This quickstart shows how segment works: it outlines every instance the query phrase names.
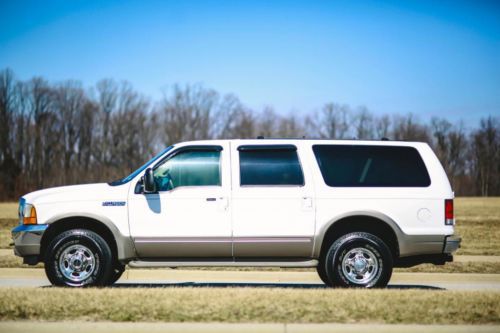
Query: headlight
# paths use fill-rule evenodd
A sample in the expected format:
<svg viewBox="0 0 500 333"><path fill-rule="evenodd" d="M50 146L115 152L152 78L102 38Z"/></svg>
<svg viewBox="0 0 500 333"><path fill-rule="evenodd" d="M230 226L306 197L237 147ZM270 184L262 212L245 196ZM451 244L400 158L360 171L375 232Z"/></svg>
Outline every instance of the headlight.
<svg viewBox="0 0 500 333"><path fill-rule="evenodd" d="M26 204L24 205L23 214L23 224L37 224L37 219L36 210L34 206L30 204Z"/></svg>

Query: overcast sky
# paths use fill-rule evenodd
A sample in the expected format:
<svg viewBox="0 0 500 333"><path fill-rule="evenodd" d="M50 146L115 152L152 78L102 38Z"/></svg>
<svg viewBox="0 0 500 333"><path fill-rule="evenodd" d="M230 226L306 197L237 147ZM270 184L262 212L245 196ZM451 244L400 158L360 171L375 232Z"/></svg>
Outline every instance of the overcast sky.
<svg viewBox="0 0 500 333"><path fill-rule="evenodd" d="M476 122L481 116L500 115L500 2L496 1L283 1L32 1L8 1L0 0L0 68L10 67L21 80L41 75L53 82L69 79L78 79L88 87L104 77L130 81L137 90L154 99L160 98L162 89L176 83L201 83L222 93L234 93L248 106L259 109L269 104L282 114L292 111L308 112L317 109L327 102L345 103L354 107L365 106L374 113L415 113L424 120L433 115Z"/></svg>

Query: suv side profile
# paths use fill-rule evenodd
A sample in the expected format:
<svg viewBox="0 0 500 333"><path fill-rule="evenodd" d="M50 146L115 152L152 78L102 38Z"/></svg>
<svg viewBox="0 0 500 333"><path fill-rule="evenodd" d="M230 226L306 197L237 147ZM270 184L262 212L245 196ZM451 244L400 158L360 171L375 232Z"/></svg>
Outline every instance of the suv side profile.
<svg viewBox="0 0 500 333"><path fill-rule="evenodd" d="M58 187L29 193L21 198L19 208L20 223L12 232L16 255L23 257L26 264L44 263L47 276L53 285L74 287L110 285L119 279L126 267L239 266L316 267L321 280L331 287L383 287L388 284L394 267L407 267L423 263L444 264L452 260L452 254L459 248L461 239L454 235L453 193L443 168L430 147L426 143L382 141L279 139L257 139L253 140L219 140L184 142L169 147L127 177L110 183Z"/></svg>

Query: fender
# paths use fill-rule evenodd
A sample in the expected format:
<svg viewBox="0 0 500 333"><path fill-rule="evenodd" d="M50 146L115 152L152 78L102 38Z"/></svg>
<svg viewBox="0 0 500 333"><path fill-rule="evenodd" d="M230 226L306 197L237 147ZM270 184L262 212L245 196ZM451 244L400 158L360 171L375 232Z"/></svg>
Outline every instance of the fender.
<svg viewBox="0 0 500 333"><path fill-rule="evenodd" d="M327 223L322 226L317 232L314 239L313 252L313 258L319 258L322 244L325 235L328 230L332 226L336 223L346 218L355 217L369 217L377 219L385 223L392 229L396 236L399 248L401 249L401 247L406 236L397 223L392 219L386 215L376 211L368 210L362 211L353 211L345 214L339 215L334 218Z"/></svg>
<svg viewBox="0 0 500 333"><path fill-rule="evenodd" d="M135 247L133 242L130 236L123 235L112 221L106 217L86 212L82 212L78 213L69 213L57 215L52 217L44 223L50 225L64 219L77 218L87 218L95 220L105 225L111 232L115 240L117 246L117 250L118 260L122 261L126 261L133 258L137 258Z"/></svg>

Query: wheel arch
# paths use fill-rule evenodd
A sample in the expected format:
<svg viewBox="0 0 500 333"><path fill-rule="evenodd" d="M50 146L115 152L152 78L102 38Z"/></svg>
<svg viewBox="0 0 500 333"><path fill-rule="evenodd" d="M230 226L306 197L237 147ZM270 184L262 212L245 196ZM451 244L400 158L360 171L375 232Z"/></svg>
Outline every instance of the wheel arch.
<svg viewBox="0 0 500 333"><path fill-rule="evenodd" d="M103 237L110 247L114 258L123 261L135 257L135 249L132 240L128 236L123 236L113 223L110 221L93 216L85 215L70 215L68 216L61 216L52 219L47 224L49 225L43 234L40 246L40 253L39 257L43 260L47 246L54 237L62 232L72 229L81 228L93 231Z"/></svg>
<svg viewBox="0 0 500 333"><path fill-rule="evenodd" d="M352 232L368 232L382 239L388 245L395 261L399 257L400 241L403 233L397 224L391 219L385 215L375 212L356 212L346 215L340 216L330 221L321 228L315 240L314 250L313 254L315 258L319 258L325 253L329 246L334 240L343 235Z"/></svg>

